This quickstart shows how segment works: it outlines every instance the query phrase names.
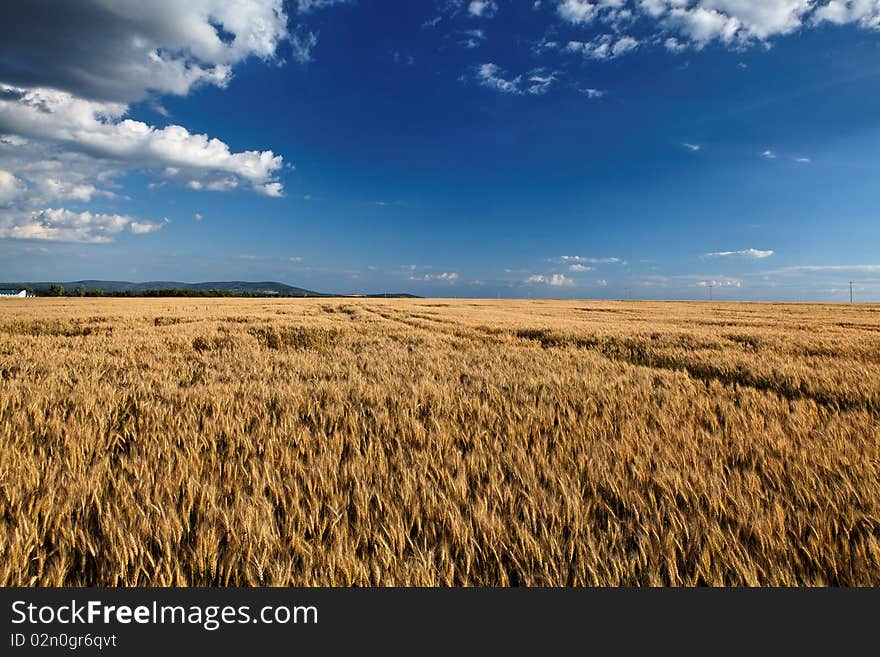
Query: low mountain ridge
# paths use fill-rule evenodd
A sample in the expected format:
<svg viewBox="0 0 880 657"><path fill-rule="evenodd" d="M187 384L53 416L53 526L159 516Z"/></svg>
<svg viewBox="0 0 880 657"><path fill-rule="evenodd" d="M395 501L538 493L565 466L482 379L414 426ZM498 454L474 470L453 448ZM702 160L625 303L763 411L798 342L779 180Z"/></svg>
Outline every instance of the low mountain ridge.
<svg viewBox="0 0 880 657"><path fill-rule="evenodd" d="M54 285L62 285L66 295L72 295L79 285L84 287L87 295L93 296L98 290L105 295L124 294L140 296L153 292L165 292L176 290L207 293L215 291L226 294L265 297L331 297L354 296L398 298L403 297L415 298L415 295L404 293L388 293L357 295L341 295L318 292L273 281L258 282L238 281L221 281L190 283L175 281L152 281L142 282L91 280L78 280L62 282L28 282L0 283L0 289L27 289L41 296L52 295Z"/></svg>

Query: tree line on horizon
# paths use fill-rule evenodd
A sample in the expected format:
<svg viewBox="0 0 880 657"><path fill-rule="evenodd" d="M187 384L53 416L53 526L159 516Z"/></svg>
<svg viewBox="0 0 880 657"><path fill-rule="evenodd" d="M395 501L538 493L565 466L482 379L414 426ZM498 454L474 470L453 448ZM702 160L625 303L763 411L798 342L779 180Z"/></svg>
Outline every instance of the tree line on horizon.
<svg viewBox="0 0 880 657"><path fill-rule="evenodd" d="M77 285L71 290L67 290L62 284L53 284L46 290L42 290L30 288L25 288L29 295L55 297L244 297L248 298L256 296L247 291L237 292L216 289L204 290L173 288L150 289L139 292L130 289L107 292L100 288L87 288L83 285Z"/></svg>

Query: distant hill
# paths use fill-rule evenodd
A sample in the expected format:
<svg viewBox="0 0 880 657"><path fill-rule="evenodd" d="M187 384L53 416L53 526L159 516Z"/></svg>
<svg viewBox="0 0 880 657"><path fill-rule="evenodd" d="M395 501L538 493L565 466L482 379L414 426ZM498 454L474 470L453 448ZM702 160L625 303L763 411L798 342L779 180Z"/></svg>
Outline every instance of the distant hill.
<svg viewBox="0 0 880 657"><path fill-rule="evenodd" d="M154 281L140 282L93 280L59 282L70 296L79 285L84 286L87 294L92 295L99 291L105 295L126 294L140 296L152 291L180 290L206 293L212 291L233 295L245 295L263 297L323 297L346 296L317 292L276 282L219 281L215 282L186 283L175 281ZM49 295L53 286L60 284L55 282L26 282L0 283L0 289L30 289L38 295ZM399 298L403 297L418 298L413 295L402 293L384 293L356 296Z"/></svg>
<svg viewBox="0 0 880 657"><path fill-rule="evenodd" d="M253 296L270 297L324 297L330 295L276 282L255 282L235 281L188 283L173 281L153 281L141 282L90 280L78 280L61 282L66 294L71 294L81 284L89 294L99 290L108 295L130 292L135 295L142 295L146 292L156 290L181 290L205 292L214 290L235 295L249 294ZM19 282L17 283L0 283L0 288L28 288L40 295L47 295L57 282Z"/></svg>

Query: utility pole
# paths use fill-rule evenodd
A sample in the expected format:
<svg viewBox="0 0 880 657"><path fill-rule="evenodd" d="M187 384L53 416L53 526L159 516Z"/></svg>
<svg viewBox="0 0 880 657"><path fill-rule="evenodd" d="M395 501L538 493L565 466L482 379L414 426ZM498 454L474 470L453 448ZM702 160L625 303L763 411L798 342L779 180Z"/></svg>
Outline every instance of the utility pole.
<svg viewBox="0 0 880 657"><path fill-rule="evenodd" d="M853 296L853 283L851 280L849 283L850 299L850 301L851 305L854 301Z"/></svg>
<svg viewBox="0 0 880 657"><path fill-rule="evenodd" d="M713 289L715 286L714 284L710 284L707 286L708 290L709 301L713 301Z"/></svg>

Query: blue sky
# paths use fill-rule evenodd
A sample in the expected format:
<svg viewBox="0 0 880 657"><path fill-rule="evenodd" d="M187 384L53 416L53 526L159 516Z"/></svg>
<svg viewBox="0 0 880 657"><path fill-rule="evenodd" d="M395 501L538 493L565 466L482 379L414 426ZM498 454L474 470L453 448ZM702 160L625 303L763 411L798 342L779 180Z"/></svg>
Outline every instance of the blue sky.
<svg viewBox="0 0 880 657"><path fill-rule="evenodd" d="M860 0L601 0L368 2L255 0L234 5L214 0L103 3L81 0L56 4L52 19L22 2L11 2L0 40L0 280L275 280L331 293L403 291L429 296L706 299L710 285L715 299L847 300L852 280L859 300L880 300L880 223L876 220L880 141L880 2Z"/></svg>

